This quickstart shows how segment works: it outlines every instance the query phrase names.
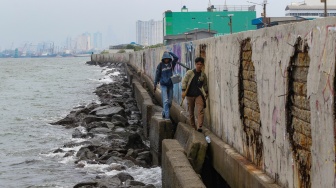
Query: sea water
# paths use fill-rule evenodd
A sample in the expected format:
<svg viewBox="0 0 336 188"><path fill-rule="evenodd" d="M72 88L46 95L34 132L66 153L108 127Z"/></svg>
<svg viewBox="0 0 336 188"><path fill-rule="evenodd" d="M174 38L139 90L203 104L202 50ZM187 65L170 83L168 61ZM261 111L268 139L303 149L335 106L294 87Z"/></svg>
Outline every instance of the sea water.
<svg viewBox="0 0 336 188"><path fill-rule="evenodd" d="M63 144L67 142L74 141L80 142L84 140L71 138L72 130L60 126L50 125L49 123L56 121L66 116L74 107L87 104L93 102L99 102L97 97L93 92L98 85L114 81L104 74L107 72L103 68L96 66L89 66L84 63L90 59L84 58L28 58L26 59L0 59L0 187L73 187L76 183L90 180L99 174L112 175L119 173L119 171L105 171L107 165L94 165L88 164L83 168L77 168L73 161L77 160L73 157L63 158L64 153L53 153L54 149L61 148L66 151L71 150L79 151L80 147L70 148L62 148ZM134 167L124 170L129 173L137 180L146 183L150 183L160 187L161 181L161 170L159 167L150 169L144 169L140 167Z"/></svg>

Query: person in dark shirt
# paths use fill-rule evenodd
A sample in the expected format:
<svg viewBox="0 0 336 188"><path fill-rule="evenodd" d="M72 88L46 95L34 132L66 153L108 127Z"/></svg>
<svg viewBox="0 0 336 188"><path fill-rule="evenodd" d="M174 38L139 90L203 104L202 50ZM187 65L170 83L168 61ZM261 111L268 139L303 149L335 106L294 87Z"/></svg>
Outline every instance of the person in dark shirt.
<svg viewBox="0 0 336 188"><path fill-rule="evenodd" d="M170 109L172 104L173 94L173 84L171 78L173 75L173 71L179 58L172 52L164 52L163 57L162 55L162 60L158 65L156 71L154 83L154 94L158 83L160 83L160 86L162 98L162 102L163 108L162 117L165 119L170 119Z"/></svg>
<svg viewBox="0 0 336 188"><path fill-rule="evenodd" d="M208 95L208 89L207 78L206 74L201 70L204 66L204 59L201 57L199 57L195 59L195 67L197 67L193 70L188 70L182 82L182 96L183 100L186 96L187 97L189 116L191 126L200 132L202 132L202 128L204 119L204 114L205 102ZM198 127L197 125L196 127L194 114L195 106L197 107L197 111Z"/></svg>

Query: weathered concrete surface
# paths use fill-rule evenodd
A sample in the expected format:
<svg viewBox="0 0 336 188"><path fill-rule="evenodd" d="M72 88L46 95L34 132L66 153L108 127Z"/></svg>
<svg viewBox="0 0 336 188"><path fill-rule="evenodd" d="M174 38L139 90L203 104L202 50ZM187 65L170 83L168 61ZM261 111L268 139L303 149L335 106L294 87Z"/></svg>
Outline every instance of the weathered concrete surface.
<svg viewBox="0 0 336 188"><path fill-rule="evenodd" d="M162 184L163 188L205 188L205 186L198 175L195 172L189 162L185 154L183 149L177 140L171 139L165 139L162 143L162 170L163 168L162 177Z"/></svg>
<svg viewBox="0 0 336 188"><path fill-rule="evenodd" d="M151 153L153 158L153 164L156 165L161 165L162 142L165 139L172 139L174 135L174 125L170 122L172 121L168 120L162 118L160 113L152 117L150 126L151 126L150 130L149 131L149 136Z"/></svg>
<svg viewBox="0 0 336 188"><path fill-rule="evenodd" d="M129 62L129 54L127 53L117 53L115 54L95 54L91 55L91 61L96 62L104 63L109 62L115 63L113 62L120 63L125 63Z"/></svg>
<svg viewBox="0 0 336 188"><path fill-rule="evenodd" d="M194 130L190 125L182 123L179 123L176 130L174 138L179 142L184 149L188 159L196 172L196 173L200 174L201 172L204 161L206 154L208 144L205 140L204 135Z"/></svg>
<svg viewBox="0 0 336 188"><path fill-rule="evenodd" d="M142 113L142 105L146 103L147 104L153 104L152 99L148 93L143 87L137 80L133 80L133 85L132 83L135 98L137 102L138 107Z"/></svg>
<svg viewBox="0 0 336 188"><path fill-rule="evenodd" d="M294 117L303 116L305 123L310 123L310 127L302 122L298 125L294 122L293 127L302 135L311 134L307 139L302 139L300 134L295 134L295 142L304 144L305 148L310 147L311 163L311 168L307 169L310 174L309 183L313 187L335 187L335 120L334 116L335 100L334 93L335 89L336 17L329 18L284 25L253 31L177 44L160 48L131 53L129 57L130 63L141 76L145 75L149 77L149 87L153 80L156 68L164 51L171 50L180 57L180 62L192 67L194 58L201 55L205 57L206 61L205 71L209 78L209 89L210 93L206 112L207 126L216 136L236 150L242 156L253 159L257 156L248 156L254 152L247 152L251 149L247 145L249 138L244 130L242 115L239 109L239 68L242 63L245 68L243 72L249 82L255 80L255 84L246 83L246 89L244 93L244 98L255 103L244 102L255 110L259 109L260 125L259 129L260 134L259 138L262 143L263 158L258 166L278 184L285 187L298 187L302 186L299 164L290 140L290 126L287 126L288 96L289 68L295 54L304 52L305 45L309 47L307 55L298 55L299 60L293 64L299 67L307 67L309 61L309 68L300 68L294 71L293 84L297 106L292 107ZM181 103L181 85L177 83L174 87L174 99L177 103ZM254 120L254 113L247 112L246 124ZM175 71L184 76L186 69L177 66ZM250 45L243 48L242 42L247 39L251 40ZM226 158L222 156L220 165L225 165ZM310 152L302 152L298 155L308 156ZM246 65L253 63L254 67L249 70ZM301 43L295 44L301 36ZM252 124L253 128L258 128L257 124ZM160 98L158 92L155 98ZM303 96L310 101L302 99ZM187 107L185 101L183 108ZM245 50L245 55L240 53ZM254 76L249 71L254 71ZM310 115L305 112L310 110ZM302 132L303 127L306 132Z"/></svg>

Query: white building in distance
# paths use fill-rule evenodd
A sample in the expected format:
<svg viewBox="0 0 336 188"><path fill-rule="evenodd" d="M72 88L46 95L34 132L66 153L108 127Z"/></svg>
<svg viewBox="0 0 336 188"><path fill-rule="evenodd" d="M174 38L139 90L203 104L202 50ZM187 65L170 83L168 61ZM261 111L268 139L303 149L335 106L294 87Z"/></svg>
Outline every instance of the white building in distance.
<svg viewBox="0 0 336 188"><path fill-rule="evenodd" d="M146 46L153 45L161 43L163 43L163 22L161 21L156 21L152 20L146 21L142 21L138 20L136 23L136 43Z"/></svg>
<svg viewBox="0 0 336 188"><path fill-rule="evenodd" d="M75 46L74 47L75 51L87 51L91 49L91 35L89 33L85 33L83 34L78 36L76 42Z"/></svg>
<svg viewBox="0 0 336 188"><path fill-rule="evenodd" d="M103 48L102 41L102 34L101 32L97 32L93 34L93 36L92 47L96 49L101 49Z"/></svg>
<svg viewBox="0 0 336 188"><path fill-rule="evenodd" d="M286 16L303 17L323 17L324 15L324 3L321 2L321 0L305 0L305 1L298 3L291 3L293 4L287 6L286 9ZM327 10L328 16L336 16L336 0L327 0Z"/></svg>

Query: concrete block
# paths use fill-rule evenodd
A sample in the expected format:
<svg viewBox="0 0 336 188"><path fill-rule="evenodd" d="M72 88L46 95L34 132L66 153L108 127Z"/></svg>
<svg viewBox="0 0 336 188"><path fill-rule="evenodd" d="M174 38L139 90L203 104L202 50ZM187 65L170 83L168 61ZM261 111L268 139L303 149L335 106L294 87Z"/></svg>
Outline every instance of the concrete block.
<svg viewBox="0 0 336 188"><path fill-rule="evenodd" d="M188 159L191 159L191 163L196 173L200 174L202 170L203 164L205 159L206 153L208 146L208 144L205 139L204 135L198 132L193 130L192 133L191 137L188 139L186 152Z"/></svg>
<svg viewBox="0 0 336 188"><path fill-rule="evenodd" d="M138 81L133 81L133 90L135 98L137 102L137 105L140 111L142 112L142 105L145 103L149 104L153 104L152 100L150 96L147 91L142 86Z"/></svg>
<svg viewBox="0 0 336 188"><path fill-rule="evenodd" d="M194 169L197 173L201 173L201 171L204 161L208 145L208 144L205 140L204 135L196 131L189 125L183 123L179 123L176 130L175 137L184 149L189 160Z"/></svg>
<svg viewBox="0 0 336 188"><path fill-rule="evenodd" d="M131 71L127 65L125 63L126 67L125 65L126 69L126 74L128 79L128 83L131 85L132 85L133 75L132 71Z"/></svg>
<svg viewBox="0 0 336 188"><path fill-rule="evenodd" d="M142 105L142 111L141 109L142 115L142 120L144 135L147 139L149 135L150 124L151 118L153 114L151 113L152 111L152 107L153 109L154 104L149 102L148 104L148 102L143 104Z"/></svg>
<svg viewBox="0 0 336 188"><path fill-rule="evenodd" d="M145 103L143 105L143 109L144 109L142 113L142 120L144 128L144 135L147 139L149 136L149 134L151 125L151 121L152 117L156 115L156 116L161 117L162 109L162 107L153 104Z"/></svg>
<svg viewBox="0 0 336 188"><path fill-rule="evenodd" d="M190 125L189 114L187 111L183 111L180 113L179 120L178 118L179 122L184 123Z"/></svg>
<svg viewBox="0 0 336 188"><path fill-rule="evenodd" d="M196 187L205 188L205 186L198 175L195 172L192 168L188 160L185 155L182 151L169 151L165 153L164 154L165 161L162 165L162 169L164 173L162 175L162 187L165 188L192 188Z"/></svg>
<svg viewBox="0 0 336 188"><path fill-rule="evenodd" d="M184 112L184 109L178 104L174 102L173 102L172 106L170 110L170 115L173 119L174 120L177 122L179 122L176 120L179 120L180 114L183 110Z"/></svg>
<svg viewBox="0 0 336 188"><path fill-rule="evenodd" d="M161 158L158 156L161 156L162 148L162 141L165 139L169 139L173 138L173 135L174 127L171 122L171 121L163 119L162 118L161 116L153 116L151 120L151 126L149 131L150 149L153 156L153 164L156 165L160 165L161 163ZM159 159L155 162L154 159Z"/></svg>

